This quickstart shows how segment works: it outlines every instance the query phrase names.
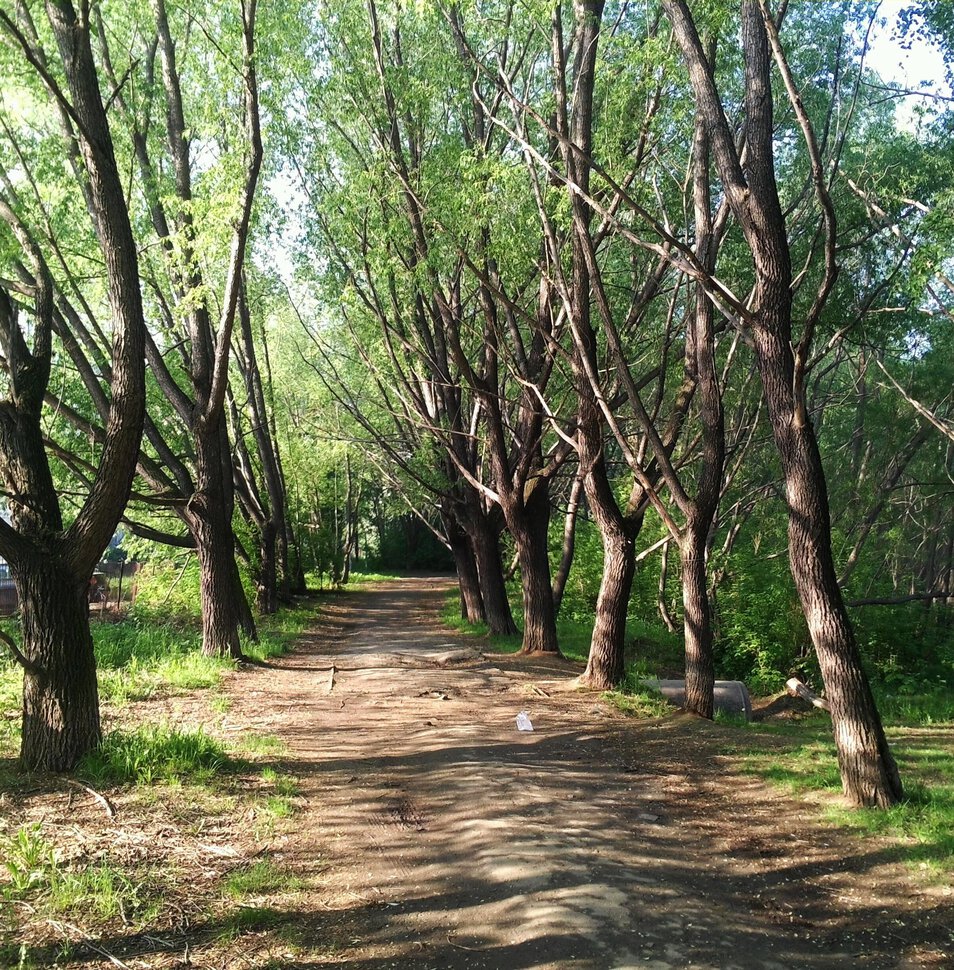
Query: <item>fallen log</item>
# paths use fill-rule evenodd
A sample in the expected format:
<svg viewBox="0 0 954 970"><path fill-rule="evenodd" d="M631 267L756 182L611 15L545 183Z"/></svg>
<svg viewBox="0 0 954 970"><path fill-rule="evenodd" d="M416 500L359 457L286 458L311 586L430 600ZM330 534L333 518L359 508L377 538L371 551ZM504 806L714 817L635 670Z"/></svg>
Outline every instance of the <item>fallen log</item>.
<svg viewBox="0 0 954 970"><path fill-rule="evenodd" d="M790 695L799 697L817 708L829 711L830 709L828 701L824 698L817 695L808 688L804 683L793 677L786 682L786 687Z"/></svg>

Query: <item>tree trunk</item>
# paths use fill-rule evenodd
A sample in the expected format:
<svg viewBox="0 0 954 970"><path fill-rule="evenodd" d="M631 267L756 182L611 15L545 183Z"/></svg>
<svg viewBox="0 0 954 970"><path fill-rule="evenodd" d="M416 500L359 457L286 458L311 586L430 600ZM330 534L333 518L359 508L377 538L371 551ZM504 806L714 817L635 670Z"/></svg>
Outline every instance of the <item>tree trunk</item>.
<svg viewBox="0 0 954 970"><path fill-rule="evenodd" d="M559 653L548 551L549 502L547 489L539 484L533 491L520 514L510 516L510 529L516 546L520 564L524 614L522 653Z"/></svg>
<svg viewBox="0 0 954 970"><path fill-rule="evenodd" d="M789 518L790 567L820 665L830 705L844 793L857 806L891 806L902 798L901 782L887 743L836 578L831 545L828 494L815 434L807 413L803 368L807 358L813 323L824 306L835 276L826 264L827 281L817 295L799 347L798 368L792 343L792 276L789 240L775 176L775 137L771 76L773 55L760 3L744 0L741 5L745 76L746 159L743 167L710 64L705 56L686 0L662 0L687 63L698 109L706 124L725 193L752 253L756 283L751 305L754 352L785 481ZM827 230L833 231L834 215L829 198L821 200ZM820 161L813 157L817 192L826 192ZM813 132L805 132L810 155L817 155ZM834 255L834 244L826 245L826 260Z"/></svg>
<svg viewBox="0 0 954 970"><path fill-rule="evenodd" d="M688 526L680 544L684 614L685 658L685 710L710 719L713 715L713 694L715 678L711 616L708 598L706 567L706 530L695 528Z"/></svg>
<svg viewBox="0 0 954 970"><path fill-rule="evenodd" d="M461 617L469 623L475 624L485 621L484 605L480 587L477 565L468 537L452 515L446 514L444 518L445 532L455 564L461 599Z"/></svg>
<svg viewBox="0 0 954 970"><path fill-rule="evenodd" d="M819 661L831 713L844 792L854 805L884 807L897 803L903 793L896 763L891 755L837 581L832 553L827 487L813 427L792 394L792 345L761 329L756 332L757 357L777 447L780 454L789 513L788 533L791 571Z"/></svg>
<svg viewBox="0 0 954 970"><path fill-rule="evenodd" d="M289 592L300 595L307 593L307 583L303 563L301 545L295 533L289 518L287 514L283 526L283 540L280 546L282 557L282 567L283 575L289 577ZM288 553L291 549L294 553L293 559Z"/></svg>
<svg viewBox="0 0 954 970"><path fill-rule="evenodd" d="M95 659L88 615L88 577L76 578L53 554L46 558L32 557L14 567L14 576L20 605L23 642L22 652L30 665L25 671L23 689L23 718L20 763L28 771L70 771L83 756L98 746L101 736Z"/></svg>
<svg viewBox="0 0 954 970"><path fill-rule="evenodd" d="M260 615L268 615L276 613L278 608L278 584L277 580L276 529L275 524L271 519L262 524L260 535L260 560L256 585L256 605Z"/></svg>
<svg viewBox="0 0 954 970"><path fill-rule="evenodd" d="M504 636L516 634L518 630L512 615L504 579L498 538L495 530L485 514L478 510L469 517L465 526L470 540L477 566L485 619L491 634Z"/></svg>
<svg viewBox="0 0 954 970"><path fill-rule="evenodd" d="M553 597L555 614L559 614L574 557L576 529L580 500L583 490L583 478L578 474L574 479L570 492L564 526L564 532L561 558L557 573L553 583Z"/></svg>
<svg viewBox="0 0 954 970"><path fill-rule="evenodd" d="M611 527L601 530L603 549L603 572L596 606L595 619L586 668L579 682L596 689L607 690L617 686L623 679L625 671L624 659L626 622L635 567L635 543L624 527Z"/></svg>
<svg viewBox="0 0 954 970"><path fill-rule="evenodd" d="M218 428L198 429L195 434L196 450L196 490L186 506L184 513L195 542L200 566L200 586L203 627L203 651L204 655L238 658L242 657L239 636L240 627L248 634L254 636L255 627L238 571L232 527L233 494L228 443L222 422Z"/></svg>

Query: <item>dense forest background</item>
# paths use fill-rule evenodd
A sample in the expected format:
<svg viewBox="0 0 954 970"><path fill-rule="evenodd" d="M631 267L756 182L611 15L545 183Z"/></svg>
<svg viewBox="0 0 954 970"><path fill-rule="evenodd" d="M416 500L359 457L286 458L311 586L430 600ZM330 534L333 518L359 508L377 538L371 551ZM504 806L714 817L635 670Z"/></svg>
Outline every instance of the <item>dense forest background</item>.
<svg viewBox="0 0 954 970"><path fill-rule="evenodd" d="M417 3L84 3L0 5L0 335L5 399L0 407L0 454L6 510L0 544L18 589L22 625L8 644L25 672L22 757L27 766L67 769L100 740L95 660L86 612L89 577L113 533L164 589L185 569L200 593L204 651L237 658L256 635L256 620L311 585L346 583L352 570L457 570L461 618L540 653L586 642L584 684L607 689L636 671L687 677L689 708L711 717L713 678L737 678L768 694L794 673L829 693L846 792L859 804L892 804L902 792L874 705L884 695L944 693L954 666L954 292L952 254L952 22L947 4L910 3L885 27L878 2ZM880 30L915 50L938 50L949 73L911 91L871 67L870 40Z"/></svg>

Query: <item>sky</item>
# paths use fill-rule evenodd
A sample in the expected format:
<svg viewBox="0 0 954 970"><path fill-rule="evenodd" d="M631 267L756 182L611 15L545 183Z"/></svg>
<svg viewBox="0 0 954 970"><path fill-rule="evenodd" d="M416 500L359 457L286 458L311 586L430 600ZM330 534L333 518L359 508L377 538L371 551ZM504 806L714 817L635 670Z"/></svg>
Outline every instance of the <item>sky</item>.
<svg viewBox="0 0 954 970"><path fill-rule="evenodd" d="M917 44L909 50L903 49L897 33L898 14L908 4L907 0L883 0L878 13L887 22L873 29L868 59L868 65L879 73L884 80L892 82L904 88L920 90L922 82L929 82L926 90L933 91L949 99L954 93L947 82L942 54L938 48L929 44ZM928 105L931 101L926 98L909 97L899 104L898 114L899 120L912 119L919 104Z"/></svg>

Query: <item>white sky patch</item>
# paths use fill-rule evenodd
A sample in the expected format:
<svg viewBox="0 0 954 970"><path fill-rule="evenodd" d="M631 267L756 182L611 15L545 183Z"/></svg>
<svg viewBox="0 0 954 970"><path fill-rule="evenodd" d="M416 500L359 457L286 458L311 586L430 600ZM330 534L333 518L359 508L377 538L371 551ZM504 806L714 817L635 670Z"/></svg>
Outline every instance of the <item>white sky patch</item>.
<svg viewBox="0 0 954 970"><path fill-rule="evenodd" d="M925 91L923 96L911 94L899 98L897 104L897 119L899 124L910 129L917 129L920 112L932 114L952 108L951 102L939 99L950 99L954 94L947 80L942 52L938 47L922 40L915 41L909 49L904 48L898 24L900 12L909 5L908 0L883 0L879 9L879 21L872 30L870 46L866 63L869 67L878 72L884 81L910 92Z"/></svg>

